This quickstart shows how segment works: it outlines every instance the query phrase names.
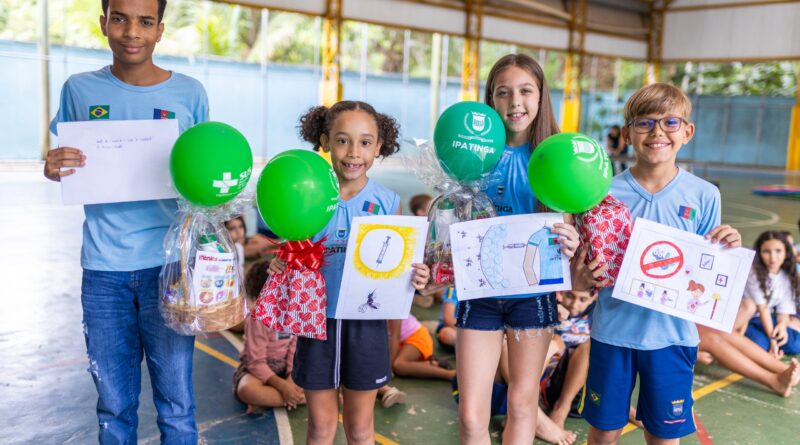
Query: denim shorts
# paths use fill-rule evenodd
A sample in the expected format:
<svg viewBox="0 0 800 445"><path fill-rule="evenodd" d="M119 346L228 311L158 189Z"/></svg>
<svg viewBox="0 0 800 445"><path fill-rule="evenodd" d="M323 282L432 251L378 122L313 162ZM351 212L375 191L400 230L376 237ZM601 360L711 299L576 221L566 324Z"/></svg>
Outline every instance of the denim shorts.
<svg viewBox="0 0 800 445"><path fill-rule="evenodd" d="M489 331L508 329L522 330L550 328L559 324L555 293L519 298L484 298L459 302L456 313L457 323L458 328Z"/></svg>

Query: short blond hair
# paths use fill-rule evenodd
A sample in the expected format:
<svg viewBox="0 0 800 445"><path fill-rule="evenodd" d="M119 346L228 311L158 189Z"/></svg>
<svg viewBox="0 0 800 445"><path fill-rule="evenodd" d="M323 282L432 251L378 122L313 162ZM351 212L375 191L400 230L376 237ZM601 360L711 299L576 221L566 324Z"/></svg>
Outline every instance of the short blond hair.
<svg viewBox="0 0 800 445"><path fill-rule="evenodd" d="M692 110L691 101L684 91L673 85L662 83L656 83L641 88L634 93L628 100L624 109L624 116L626 124L630 123L634 118L650 114L664 114L672 111L676 111L680 113L682 117L688 121Z"/></svg>

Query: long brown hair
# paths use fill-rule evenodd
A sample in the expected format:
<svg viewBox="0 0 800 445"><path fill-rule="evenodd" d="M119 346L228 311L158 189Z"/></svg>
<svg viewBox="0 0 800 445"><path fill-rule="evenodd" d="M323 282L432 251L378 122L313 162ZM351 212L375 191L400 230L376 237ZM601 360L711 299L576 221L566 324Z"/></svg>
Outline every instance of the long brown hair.
<svg viewBox="0 0 800 445"><path fill-rule="evenodd" d="M530 139L533 151L543 139L560 132L552 105L549 91L547 87L543 70L539 64L530 56L523 54L509 54L500 58L491 69L487 77L484 100L486 104L494 108L493 92L497 75L503 70L511 66L515 66L528 71L537 82L539 87L539 104L538 112L531 126Z"/></svg>
<svg viewBox="0 0 800 445"><path fill-rule="evenodd" d="M798 286L798 275L796 269L796 261L794 256L792 247L783 233L769 230L762 233L757 239L754 246L756 253L756 258L752 266L759 284L760 288L765 295L766 300L769 301L771 297L767 292L767 281L769 272L761 257L760 249L764 243L770 240L775 240L779 241L783 244L785 251L785 259L781 265L780 270L788 275L791 285L792 299L797 306L798 300Z"/></svg>

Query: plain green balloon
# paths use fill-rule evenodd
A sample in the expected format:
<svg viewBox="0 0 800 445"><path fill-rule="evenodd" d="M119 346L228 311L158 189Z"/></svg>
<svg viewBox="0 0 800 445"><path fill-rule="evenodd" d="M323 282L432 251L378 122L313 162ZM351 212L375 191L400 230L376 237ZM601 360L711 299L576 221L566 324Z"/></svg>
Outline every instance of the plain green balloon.
<svg viewBox="0 0 800 445"><path fill-rule="evenodd" d="M310 238L324 228L332 217L338 205L339 191L339 183L329 163L316 153L308 150L289 150L279 154L269 161L264 168L257 183L257 201L260 214L271 231L287 240L304 240Z"/></svg>
<svg viewBox="0 0 800 445"><path fill-rule="evenodd" d="M456 181L463 182L476 180L493 169L502 156L505 143L505 129L502 120L495 110L484 103L466 101L452 105L444 111L438 120L434 132L434 143L437 156L444 171Z"/></svg>
<svg viewBox="0 0 800 445"><path fill-rule="evenodd" d="M200 206L214 206L222 204L234 198L245 188L251 176L253 161L251 149L246 139L238 130L227 124L209 121L194 126L179 136L172 149L170 160L170 169L173 181L177 190L187 201Z"/></svg>
<svg viewBox="0 0 800 445"><path fill-rule="evenodd" d="M595 140L580 133L561 133L546 138L536 147L529 161L528 174L532 190L536 198L548 207L556 211L566 213L582 213L598 205L608 193L613 175L611 163L605 151Z"/></svg>

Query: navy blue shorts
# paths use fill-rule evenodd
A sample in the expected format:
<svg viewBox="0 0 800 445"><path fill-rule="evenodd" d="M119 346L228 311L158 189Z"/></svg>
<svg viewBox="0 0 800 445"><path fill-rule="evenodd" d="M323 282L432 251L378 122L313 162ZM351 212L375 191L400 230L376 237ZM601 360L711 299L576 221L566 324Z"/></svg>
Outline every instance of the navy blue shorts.
<svg viewBox="0 0 800 445"><path fill-rule="evenodd" d="M746 329L745 336L760 346L765 350L769 351L770 347L770 337L765 333L762 320L758 316L751 319ZM784 352L791 355L800 354L800 333L789 326L787 329L787 342L779 348ZM777 318L775 314L772 314L773 327L777 324Z"/></svg>
<svg viewBox="0 0 800 445"><path fill-rule="evenodd" d="M692 413L693 403L692 393L693 369L697 355L697 347L673 346L655 350L639 350L605 344L592 339L590 346L590 363L581 406L581 413L588 423L596 428L607 431L621 429L627 424L632 393L638 373L640 384L636 418L642 421L647 431L659 438L668 439L679 438L696 432Z"/></svg>
<svg viewBox="0 0 800 445"><path fill-rule="evenodd" d="M458 328L477 330L492 331L507 329L521 330L550 328L559 324L555 294L550 294L519 298L486 298L471 300L459 301L456 314Z"/></svg>
<svg viewBox="0 0 800 445"><path fill-rule="evenodd" d="M343 320L328 318L326 327L327 341L322 341L302 337L298 337L292 373L292 378L297 385L306 390L321 390L338 388L342 386L351 390L372 390L382 387L389 381L391 374L388 339L387 324L386 320Z"/></svg>

